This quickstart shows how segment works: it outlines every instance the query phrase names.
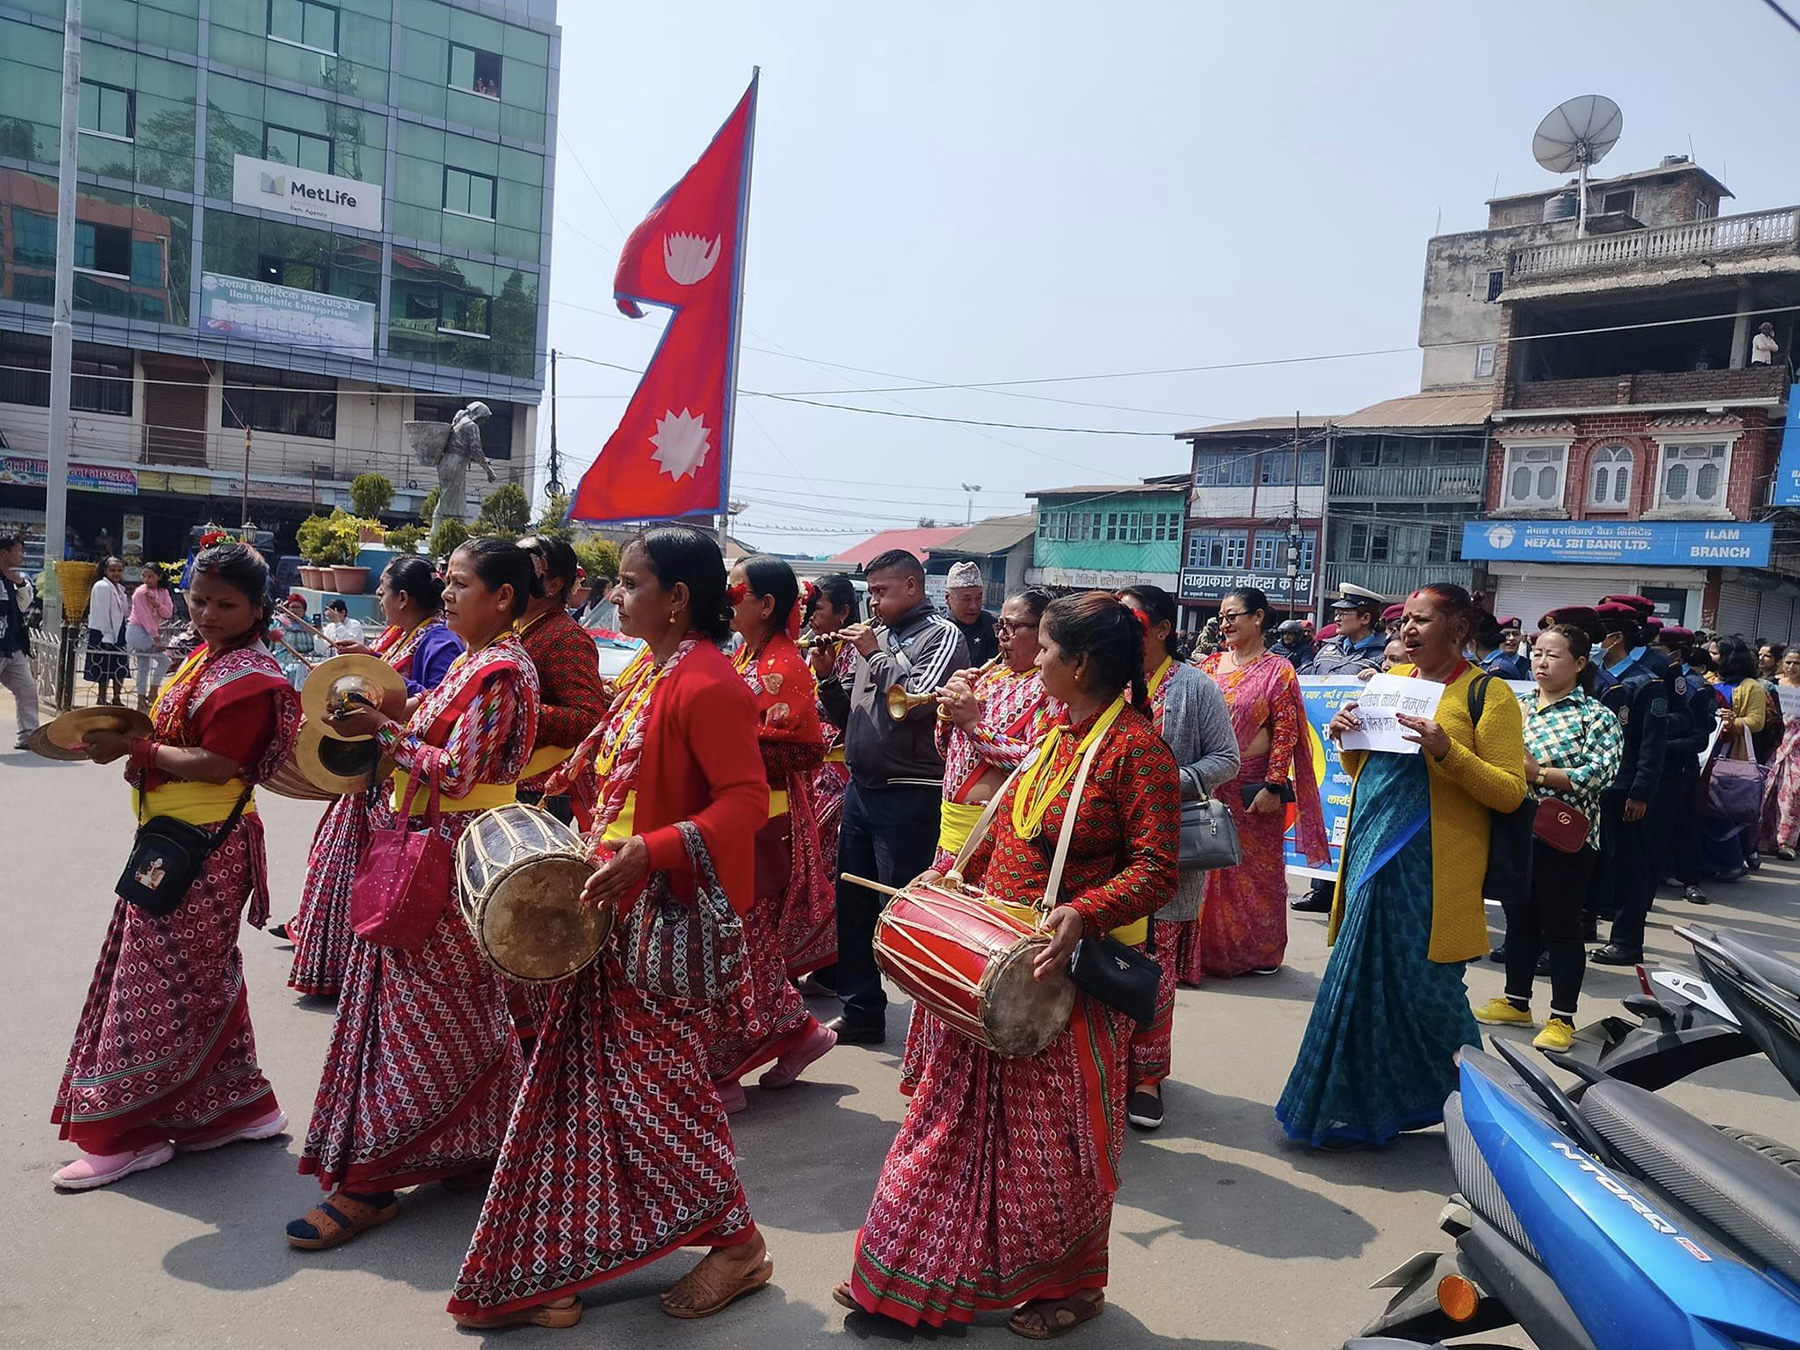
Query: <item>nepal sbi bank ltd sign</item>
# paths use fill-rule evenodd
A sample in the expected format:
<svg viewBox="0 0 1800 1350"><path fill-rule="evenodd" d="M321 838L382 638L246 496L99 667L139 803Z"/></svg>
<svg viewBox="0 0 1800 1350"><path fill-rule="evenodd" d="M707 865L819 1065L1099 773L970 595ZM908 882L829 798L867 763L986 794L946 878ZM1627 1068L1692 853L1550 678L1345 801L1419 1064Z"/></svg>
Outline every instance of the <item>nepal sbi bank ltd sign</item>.
<svg viewBox="0 0 1800 1350"><path fill-rule="evenodd" d="M242 155L234 156L233 197L234 204L283 212L308 221L352 226L379 232L383 226L381 187L357 180Z"/></svg>
<svg viewBox="0 0 1800 1350"><path fill-rule="evenodd" d="M1465 521L1461 556L1466 560L1488 559L1657 566L1724 566L1763 567L1768 563L1773 525L1765 523L1705 522L1577 522L1514 520Z"/></svg>

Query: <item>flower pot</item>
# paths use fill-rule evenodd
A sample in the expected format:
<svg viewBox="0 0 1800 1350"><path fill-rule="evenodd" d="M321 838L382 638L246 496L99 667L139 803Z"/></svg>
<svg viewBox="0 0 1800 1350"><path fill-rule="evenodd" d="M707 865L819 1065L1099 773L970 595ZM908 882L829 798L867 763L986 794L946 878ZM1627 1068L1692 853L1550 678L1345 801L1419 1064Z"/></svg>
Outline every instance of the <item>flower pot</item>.
<svg viewBox="0 0 1800 1350"><path fill-rule="evenodd" d="M318 579L318 590L327 593L335 593L337 589L332 566L323 565L314 569Z"/></svg>
<svg viewBox="0 0 1800 1350"><path fill-rule="evenodd" d="M335 583L334 589L339 593L346 595L360 595L365 592L370 568L353 565L335 565L329 569Z"/></svg>
<svg viewBox="0 0 1800 1350"><path fill-rule="evenodd" d="M322 569L315 566L301 565L298 570L300 574L302 586L308 589L318 590L322 588Z"/></svg>
<svg viewBox="0 0 1800 1350"><path fill-rule="evenodd" d="M377 526L358 526L358 542L365 544L379 544L383 542L384 528Z"/></svg>

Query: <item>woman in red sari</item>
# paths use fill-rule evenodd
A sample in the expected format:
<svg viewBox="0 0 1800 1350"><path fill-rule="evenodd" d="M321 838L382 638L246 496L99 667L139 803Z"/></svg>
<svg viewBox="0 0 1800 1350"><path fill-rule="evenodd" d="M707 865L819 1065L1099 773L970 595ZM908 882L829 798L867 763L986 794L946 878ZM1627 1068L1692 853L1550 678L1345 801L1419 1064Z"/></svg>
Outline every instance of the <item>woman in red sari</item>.
<svg viewBox="0 0 1800 1350"><path fill-rule="evenodd" d="M805 628L812 642L807 659L817 687L834 680L847 689L854 678L856 651L838 635L849 625L860 622L860 598L848 575L829 574L808 585L804 616ZM835 868L843 799L849 780L842 729L830 721L821 697L814 700L824 740L824 759L813 780L813 797L818 826L818 852L828 868ZM813 977L801 986L824 990L830 982L819 975L836 961L835 891L834 887L832 921L804 945L787 947L790 975Z"/></svg>
<svg viewBox="0 0 1800 1350"><path fill-rule="evenodd" d="M1062 1334L1100 1314L1107 1280L1109 1226L1125 1120L1131 1024L1127 1016L1079 992L1070 1026L1044 1050L1032 1057L1002 1057L947 1029L930 1038L923 1071L857 1240L851 1279L833 1294L839 1303L914 1325L971 1321L977 1312L1013 1307L1012 1330L1035 1340ZM992 833L972 852L966 874L998 902L1053 906L1043 922L1052 940L1035 961L1039 979L1066 964L1081 936L1108 934L1134 946L1143 943L1149 916L1173 898L1178 882L1179 785L1175 759L1144 713L1143 628L1110 594L1092 592L1054 600L1042 615L1038 664L1045 693L1065 705L1034 762L1001 796ZM1060 896L1045 897L1055 845L1072 812L1073 832ZM1080 760L1092 745L1098 747L1078 808L1069 802Z"/></svg>
<svg viewBox="0 0 1800 1350"><path fill-rule="evenodd" d="M1239 744L1241 763L1238 778L1219 789L1238 829L1243 858L1239 866L1209 872L1199 924L1192 928L1199 952L1184 942L1178 961L1178 976L1186 983L1197 983L1202 969L1210 976L1269 975L1277 973L1285 958L1288 907L1284 838L1288 828L1286 803L1297 806L1299 850L1316 866L1323 866L1329 853L1297 676L1290 662L1266 648L1263 635L1269 608L1263 591L1247 586L1230 591L1221 602L1219 618L1224 647L1204 660L1203 667L1225 696Z"/></svg>
<svg viewBox="0 0 1800 1350"><path fill-rule="evenodd" d="M341 986L352 939L349 917L351 882L369 837L370 802L381 789L373 785L369 791L342 795L326 810L315 832L297 916L274 935L293 939L296 948L288 984L302 994L335 999ZM419 557L399 557L383 570L376 597L387 626L371 647L352 642L335 643L338 654L359 653L381 657L396 669L412 696L435 689L463 649L462 641L447 629L441 616L443 585L428 562Z"/></svg>
<svg viewBox="0 0 1800 1350"><path fill-rule="evenodd" d="M295 743L300 719L297 697L259 638L267 626L267 566L253 549L231 542L203 549L196 559L188 600L193 626L204 641L166 684L154 708L152 736L134 739L116 732L91 732L87 743L97 763L126 759L139 820L168 815L215 832L242 801L242 815L207 861L178 908L160 918L119 898L78 1025L51 1119L81 1155L54 1175L57 1187L86 1190L165 1163L178 1151L204 1151L242 1139L272 1138L287 1122L257 1061L236 934L247 902L251 924L262 926L268 914L264 836L251 788L277 771Z"/></svg>
<svg viewBox="0 0 1800 1350"><path fill-rule="evenodd" d="M835 1047L836 1035L809 1012L789 977L786 939L793 936L801 948L819 948L818 934L835 933L835 891L829 864L820 856L811 782L824 757L814 678L788 630L798 619L798 582L790 566L778 558L759 556L737 562L730 575L728 598L733 608L732 629L744 639L732 662L757 702L759 746L770 791L769 818L755 836L755 902L744 923L752 995L747 1023L716 1027L708 1036L709 1066L728 1114L746 1107L742 1076L772 1061L757 1083L772 1090L791 1086L805 1067Z"/></svg>
<svg viewBox="0 0 1800 1350"><path fill-rule="evenodd" d="M705 1039L716 1022L703 1007L647 995L627 983L616 937L595 963L557 984L449 1310L463 1327L573 1326L583 1314L578 1292L691 1245L711 1252L661 1296L662 1310L683 1319L710 1315L769 1281L773 1268L738 1179L727 1118L708 1074ZM622 679L597 742L601 792L592 839L605 856L585 895L623 918L641 899L652 869L666 873L674 896L692 896L694 884L678 822L696 823L732 907L741 915L753 908L754 836L767 820L768 792L758 746L756 701L718 646L730 630L724 565L713 538L689 526L654 528L625 548L616 596L622 631L645 642L650 655Z"/></svg>
<svg viewBox="0 0 1800 1350"><path fill-rule="evenodd" d="M417 950L383 947L353 936L345 982L299 1170L332 1192L327 1200L287 1226L289 1244L309 1251L335 1247L398 1214L397 1190L482 1170L497 1156L523 1067L501 976L480 956L454 898L455 877L446 875L437 926ZM476 814L512 802L536 729L538 690L535 672L512 630L536 582L530 556L511 542L479 537L457 548L446 565L444 599L447 622L468 648L402 725L372 709L334 716L332 725L350 735L373 734L398 770L388 796L375 806L372 829L391 829L400 822L414 778L407 828L425 830L431 783L441 790L439 834L453 845Z"/></svg>

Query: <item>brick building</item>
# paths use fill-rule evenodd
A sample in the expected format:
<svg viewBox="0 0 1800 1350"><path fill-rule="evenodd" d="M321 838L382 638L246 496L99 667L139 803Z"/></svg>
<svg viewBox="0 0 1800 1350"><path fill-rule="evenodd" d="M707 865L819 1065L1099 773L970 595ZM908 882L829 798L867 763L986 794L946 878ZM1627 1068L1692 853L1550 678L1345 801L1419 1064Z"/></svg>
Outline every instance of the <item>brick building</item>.
<svg viewBox="0 0 1800 1350"><path fill-rule="evenodd" d="M1720 217L1725 185L1681 156L1650 170L1591 182L1589 235L1577 238L1571 188L1559 187L1490 201L1489 230L1430 241L1421 329L1426 387L1492 390L1484 518L1464 525L1461 557L1477 563L1499 611L1532 618L1559 603L1590 602L1609 592L1641 591L1677 622L1783 639L1800 630L1800 587L1772 567L1775 531L1768 502L1792 377L1786 360L1796 327L1785 307L1800 303L1800 207ZM1750 339L1766 314L1783 351L1773 364L1752 365Z"/></svg>

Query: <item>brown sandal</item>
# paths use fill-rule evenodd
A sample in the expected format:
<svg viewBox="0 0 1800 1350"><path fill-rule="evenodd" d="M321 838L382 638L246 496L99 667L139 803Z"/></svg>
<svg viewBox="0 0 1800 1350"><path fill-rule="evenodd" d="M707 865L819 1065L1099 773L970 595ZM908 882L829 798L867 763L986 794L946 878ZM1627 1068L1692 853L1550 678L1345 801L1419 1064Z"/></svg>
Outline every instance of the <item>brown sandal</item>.
<svg viewBox="0 0 1800 1350"><path fill-rule="evenodd" d="M304 1250L326 1250L345 1244L366 1230L385 1223L399 1214L398 1200L392 1200L384 1207L373 1206L339 1191L308 1212L299 1222L311 1227L318 1236L308 1237L293 1232L295 1225L289 1224L287 1240L292 1247Z"/></svg>
<svg viewBox="0 0 1800 1350"><path fill-rule="evenodd" d="M1028 1303L1016 1311L1007 1324L1012 1333L1028 1339L1047 1340L1060 1337L1100 1315L1104 1308L1105 1301L1103 1292L1095 1291L1091 1300L1078 1294L1055 1300L1039 1300ZM1034 1313L1039 1320L1037 1325L1020 1322L1025 1313ZM1072 1319L1064 1323L1059 1320L1065 1313Z"/></svg>
<svg viewBox="0 0 1800 1350"><path fill-rule="evenodd" d="M744 1275L734 1277L715 1275L707 1271L705 1259L665 1291L659 1301L665 1314L684 1319L697 1319L714 1315L739 1298L766 1286L772 1277L774 1263L766 1257L761 1263ZM694 1306L671 1306L671 1298L684 1292L693 1296Z"/></svg>
<svg viewBox="0 0 1800 1350"><path fill-rule="evenodd" d="M835 1302L847 1309L854 1312L862 1311L861 1306L854 1297L850 1284L848 1282L837 1285L832 1292L832 1296Z"/></svg>
<svg viewBox="0 0 1800 1350"><path fill-rule="evenodd" d="M583 1313L583 1304L577 1295L568 1295L563 1298L499 1314L453 1314L453 1320L458 1326L471 1329L495 1329L513 1326L534 1325L554 1329L566 1329L579 1324Z"/></svg>

